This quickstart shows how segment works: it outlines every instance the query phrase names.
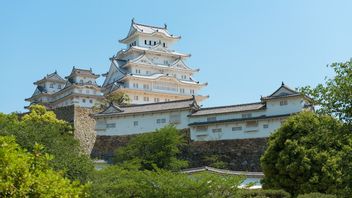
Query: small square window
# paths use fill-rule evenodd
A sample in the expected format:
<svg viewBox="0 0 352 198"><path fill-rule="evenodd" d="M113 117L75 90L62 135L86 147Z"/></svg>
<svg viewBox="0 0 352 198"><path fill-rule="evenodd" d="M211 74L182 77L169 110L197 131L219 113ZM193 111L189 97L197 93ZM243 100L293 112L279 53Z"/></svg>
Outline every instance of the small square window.
<svg viewBox="0 0 352 198"><path fill-rule="evenodd" d="M134 100L138 101L138 96L134 96Z"/></svg>
<svg viewBox="0 0 352 198"><path fill-rule="evenodd" d="M252 114L250 113L245 113L247 114L242 114L242 118L251 118L252 116Z"/></svg>
<svg viewBox="0 0 352 198"><path fill-rule="evenodd" d="M93 100L91 99L88 101L91 103L93 103Z"/></svg>
<svg viewBox="0 0 352 198"><path fill-rule="evenodd" d="M212 132L216 133L217 132L222 132L222 128L215 128L211 130L213 131Z"/></svg>
<svg viewBox="0 0 352 198"><path fill-rule="evenodd" d="M134 126L138 126L138 121L134 121L133 124Z"/></svg>
<svg viewBox="0 0 352 198"><path fill-rule="evenodd" d="M268 124L264 124L263 127L264 128L269 128L269 125Z"/></svg>
<svg viewBox="0 0 352 198"><path fill-rule="evenodd" d="M242 127L240 126L236 127L232 127L232 131L241 131L242 129Z"/></svg>
<svg viewBox="0 0 352 198"><path fill-rule="evenodd" d="M86 101L86 99L82 99L82 102L85 103Z"/></svg>
<svg viewBox="0 0 352 198"><path fill-rule="evenodd" d="M158 119L156 120L157 124L166 123L166 119L164 118L160 119Z"/></svg>
<svg viewBox="0 0 352 198"><path fill-rule="evenodd" d="M116 123L108 123L107 125L106 123L106 128L115 128L116 127Z"/></svg>
<svg viewBox="0 0 352 198"><path fill-rule="evenodd" d="M288 101L287 100L283 100L281 101L280 102L280 106L283 106L288 105Z"/></svg>
<svg viewBox="0 0 352 198"><path fill-rule="evenodd" d="M207 119L208 123L210 121L216 121L216 117L208 117Z"/></svg>

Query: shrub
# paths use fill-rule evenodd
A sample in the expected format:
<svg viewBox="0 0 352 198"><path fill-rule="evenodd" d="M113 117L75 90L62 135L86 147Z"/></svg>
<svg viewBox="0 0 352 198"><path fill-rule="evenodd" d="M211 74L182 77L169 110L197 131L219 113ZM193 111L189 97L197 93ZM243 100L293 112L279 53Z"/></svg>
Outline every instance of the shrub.
<svg viewBox="0 0 352 198"><path fill-rule="evenodd" d="M139 166L141 170L153 170L156 168L171 170L178 170L188 165L187 161L178 159L177 157L180 152L180 147L184 145L185 140L179 131L173 126L170 125L150 133L141 134L132 139L127 146L117 149L116 154L114 158L114 162L119 165L132 164L136 166Z"/></svg>
<svg viewBox="0 0 352 198"><path fill-rule="evenodd" d="M336 195L325 194L314 192L316 193L312 193L300 195L296 198L336 198Z"/></svg>
<svg viewBox="0 0 352 198"><path fill-rule="evenodd" d="M239 197L242 198L289 198L291 197L289 193L288 193L283 190L242 190Z"/></svg>
<svg viewBox="0 0 352 198"><path fill-rule="evenodd" d="M282 189L290 193L295 196L306 193L315 192L321 192L329 194L340 194L346 197L351 197L351 193L346 189L350 189L352 173L352 162L350 154L352 150L352 134L346 130L341 122L330 116L324 115L318 115L312 112L302 112L287 119L283 125L275 132L270 136L268 146L264 154L261 158L261 164L265 176L263 180L263 187L270 189Z"/></svg>

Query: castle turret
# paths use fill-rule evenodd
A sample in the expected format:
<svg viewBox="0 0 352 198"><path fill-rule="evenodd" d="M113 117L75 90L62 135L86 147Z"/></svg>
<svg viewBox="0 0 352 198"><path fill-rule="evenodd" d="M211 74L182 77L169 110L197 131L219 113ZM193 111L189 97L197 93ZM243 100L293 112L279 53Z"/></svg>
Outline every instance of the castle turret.
<svg viewBox="0 0 352 198"><path fill-rule="evenodd" d="M99 76L93 73L91 69L89 70L73 68L70 75L64 78L68 80L66 80L59 76L56 71L54 73L46 75L43 79L39 80L34 83L37 87L33 94L30 98L24 99L30 103L30 105L35 104L40 104L44 105L49 108L53 109L59 107L74 105L82 107L93 107L97 102L98 104L103 97L101 91L101 87L97 85L96 80Z"/></svg>
<svg viewBox="0 0 352 198"><path fill-rule="evenodd" d="M194 95L197 101L203 101L207 96L198 95L199 90L207 85L207 83L200 83L191 77L200 69L193 69L187 66L185 62L191 55L177 52L170 49L170 46L181 39L181 37L170 34L166 25L162 27L151 26L137 23L132 20L129 32L125 38L119 41L126 45L126 49L120 50L116 55L111 58L111 65L108 73L104 75L106 78L103 87L104 94L108 94L114 92L124 92L130 96L132 103L139 104L177 100L186 99Z"/></svg>

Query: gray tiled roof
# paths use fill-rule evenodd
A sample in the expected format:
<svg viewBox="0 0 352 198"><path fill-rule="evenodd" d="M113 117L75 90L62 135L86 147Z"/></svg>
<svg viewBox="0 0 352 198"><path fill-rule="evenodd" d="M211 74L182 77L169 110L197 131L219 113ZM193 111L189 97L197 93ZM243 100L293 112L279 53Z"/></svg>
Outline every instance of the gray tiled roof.
<svg viewBox="0 0 352 198"><path fill-rule="evenodd" d="M256 103L252 103L236 105L224 106L213 107L207 108L202 108L198 111L192 114L191 116L199 116L213 114L221 114L226 113L239 112L257 110L263 109L265 108L265 104L260 102Z"/></svg>
<svg viewBox="0 0 352 198"><path fill-rule="evenodd" d="M95 114L95 116L114 115L122 115L136 113L154 112L163 111L167 111L179 109L185 109L189 108L190 110L193 108L197 108L198 106L195 101L193 97L189 99L164 102L146 104L134 105L124 106L118 107L111 105L106 109L102 112Z"/></svg>

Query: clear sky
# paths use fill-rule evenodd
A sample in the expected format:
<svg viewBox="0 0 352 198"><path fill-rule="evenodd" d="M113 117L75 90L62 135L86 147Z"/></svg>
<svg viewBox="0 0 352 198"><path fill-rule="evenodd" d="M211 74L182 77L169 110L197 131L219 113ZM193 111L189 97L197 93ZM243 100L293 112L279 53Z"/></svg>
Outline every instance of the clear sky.
<svg viewBox="0 0 352 198"><path fill-rule="evenodd" d="M23 100L31 95L35 88L33 82L56 70L63 76L68 75L73 66L92 69L99 74L107 72L109 67L109 58L124 46L117 41L125 37L130 27L131 19L135 18L136 22L161 26L166 23L171 34L181 35L182 39L173 47L178 51L193 54L187 62L192 68L200 68L200 72L194 78L200 81L210 83L201 93L211 96L203 106L224 105L259 101L261 95L269 95L279 87L282 81L292 88L308 85L315 85L324 81L324 77L333 73L325 65L334 62L348 61L352 56L352 1L324 1L320 0L284 1L280 0L272 1L253 0L233 1L164 1L120 1L114 0L80 1L76 0L46 1L1 1L0 6L0 112L24 111L23 107L29 104ZM102 76L98 82L104 82Z"/></svg>

